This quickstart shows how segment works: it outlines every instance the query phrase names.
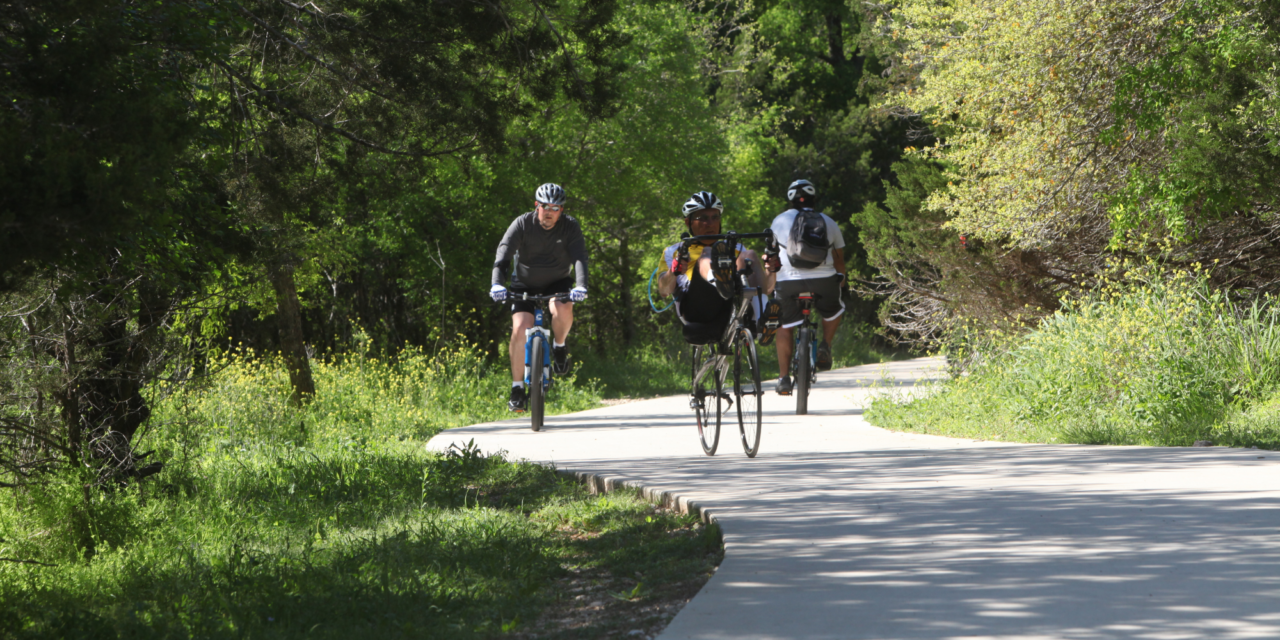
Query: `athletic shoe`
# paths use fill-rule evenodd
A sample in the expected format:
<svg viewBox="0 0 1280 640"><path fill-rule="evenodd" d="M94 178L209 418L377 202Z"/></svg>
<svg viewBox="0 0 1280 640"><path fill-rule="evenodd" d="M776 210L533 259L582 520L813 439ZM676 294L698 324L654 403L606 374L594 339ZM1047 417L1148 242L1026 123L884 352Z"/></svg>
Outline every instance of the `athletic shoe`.
<svg viewBox="0 0 1280 640"><path fill-rule="evenodd" d="M780 319L781 309L779 301L772 298L766 303L758 325L758 330L759 336L758 343L763 346L767 346L773 342L775 334L780 325Z"/></svg>
<svg viewBox="0 0 1280 640"><path fill-rule="evenodd" d="M711 281L720 297L727 300L733 296L733 280L735 269L735 261L733 252L724 241L716 241L710 248L711 273L712 277Z"/></svg>
<svg viewBox="0 0 1280 640"><path fill-rule="evenodd" d="M567 346L553 346L553 372L557 375L564 375L570 370L567 362Z"/></svg>
<svg viewBox="0 0 1280 640"><path fill-rule="evenodd" d="M509 411L516 412L525 412L527 405L527 394L523 386L512 386L510 397L508 404Z"/></svg>
<svg viewBox="0 0 1280 640"><path fill-rule="evenodd" d="M818 346L816 357L816 367L818 371L826 371L831 369L832 365L832 356L830 346L826 341L822 341Z"/></svg>
<svg viewBox="0 0 1280 640"><path fill-rule="evenodd" d="M777 383L776 390L779 396L789 396L792 394L793 386L792 379L788 376L782 376Z"/></svg>

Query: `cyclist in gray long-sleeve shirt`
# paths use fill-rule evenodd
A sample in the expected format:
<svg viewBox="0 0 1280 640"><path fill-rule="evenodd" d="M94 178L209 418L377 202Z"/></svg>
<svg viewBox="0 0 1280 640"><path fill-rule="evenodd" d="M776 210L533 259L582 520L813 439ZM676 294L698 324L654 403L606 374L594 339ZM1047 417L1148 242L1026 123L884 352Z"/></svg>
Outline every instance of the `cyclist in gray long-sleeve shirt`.
<svg viewBox="0 0 1280 640"><path fill-rule="evenodd" d="M548 183L540 186L535 193L535 210L520 216L512 222L501 241L496 252L490 293L495 302L508 298L507 279L511 274L510 293L538 295L569 293L569 302L551 301L554 368L557 374L567 373L567 350L565 342L573 322L573 303L584 300L587 294L587 253L580 225L576 219L564 213L565 193L559 185ZM524 385L524 347L525 331L534 325L534 305L530 302L515 300L512 304L512 331L509 351L513 383L509 404L510 411L523 411L528 401ZM513 260L517 266L515 273L510 273Z"/></svg>

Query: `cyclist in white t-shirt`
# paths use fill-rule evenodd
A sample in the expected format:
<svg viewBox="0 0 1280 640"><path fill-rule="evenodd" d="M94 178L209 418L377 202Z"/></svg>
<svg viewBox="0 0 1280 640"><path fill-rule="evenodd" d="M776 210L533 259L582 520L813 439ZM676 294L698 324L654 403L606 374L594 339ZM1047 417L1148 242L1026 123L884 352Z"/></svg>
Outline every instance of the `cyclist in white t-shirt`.
<svg viewBox="0 0 1280 640"><path fill-rule="evenodd" d="M814 308L822 318L822 338L817 351L817 367L819 371L830 369L832 362L830 345L838 328L845 308L842 298L846 273L843 251L845 243L837 223L824 213L818 213L826 224L826 239L828 244L825 259L814 267L804 268L793 266L788 256L787 246L791 239L793 224L801 211L812 211L817 190L807 179L794 181L788 188L787 197L792 207L775 217L771 229L781 249L778 254L767 259L765 265L768 277L765 289L772 287L774 297L781 306L781 321L776 336L776 348L781 373L777 388L779 395L791 395L793 383L788 374L787 365L791 360L794 344L792 329L802 323L803 316L795 297L800 292L812 292L821 296L814 302Z"/></svg>

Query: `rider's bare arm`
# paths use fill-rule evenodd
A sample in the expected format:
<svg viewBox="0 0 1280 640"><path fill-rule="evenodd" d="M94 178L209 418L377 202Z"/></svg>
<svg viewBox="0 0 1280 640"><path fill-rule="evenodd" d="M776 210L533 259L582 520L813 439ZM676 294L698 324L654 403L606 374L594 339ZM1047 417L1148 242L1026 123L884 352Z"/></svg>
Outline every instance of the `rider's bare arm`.
<svg viewBox="0 0 1280 640"><path fill-rule="evenodd" d="M658 280L658 290L661 296L666 297L673 295L677 285L677 275L670 272L664 272L659 275Z"/></svg>

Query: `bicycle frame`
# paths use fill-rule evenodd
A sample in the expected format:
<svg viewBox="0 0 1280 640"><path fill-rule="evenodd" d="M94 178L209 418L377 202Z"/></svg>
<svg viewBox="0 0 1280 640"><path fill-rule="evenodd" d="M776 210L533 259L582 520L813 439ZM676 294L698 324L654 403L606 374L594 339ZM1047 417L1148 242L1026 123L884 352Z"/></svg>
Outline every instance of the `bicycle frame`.
<svg viewBox="0 0 1280 640"><path fill-rule="evenodd" d="M748 278L752 272L750 263L738 270L735 258L731 315L722 335L713 343L695 346L692 352L690 406L696 413L699 435L706 455L714 455L719 443L721 417L734 403L735 393L738 400L738 421L744 449L749 457L754 457L758 451L760 416L760 394L759 373L751 329L745 326L743 319L753 299L760 294L760 289L749 285ZM685 251L691 243L702 241L728 240L730 247L737 247L739 239L772 237L771 231L757 234L729 234L691 237L684 234L681 251ZM741 352L734 351L740 349L744 334L748 344L747 368L750 390L744 394L740 381ZM724 388L734 367L733 394ZM755 407L744 414L743 409L748 403L744 400L748 395L752 400L748 406ZM745 426L744 415L753 416L750 421L754 426ZM707 397L714 398L714 410L706 402Z"/></svg>
<svg viewBox="0 0 1280 640"><path fill-rule="evenodd" d="M702 381L708 373L714 372L717 377L717 382L723 384L728 372L727 354L717 353L702 361L702 365L698 368L697 363L701 358L703 349L710 347L714 349L715 345L698 345L694 351L694 362L693 387L697 387L698 383ZM700 408L703 398L694 398L691 402L691 406L695 403L700 404L696 408Z"/></svg>
<svg viewBox="0 0 1280 640"><path fill-rule="evenodd" d="M524 375L525 389L531 388L531 374L532 368L531 355L534 338L538 336L543 340L545 345L552 345L552 334L545 324L545 310L539 305L534 311L534 326L526 330L525 354L524 361L525 366ZM550 358L550 349L545 347L542 351L543 359L543 383L549 387L551 383Z"/></svg>
<svg viewBox="0 0 1280 640"><path fill-rule="evenodd" d="M813 293L805 292L797 295L797 299L803 318L801 324L793 328L795 344L793 346L793 353L790 372L794 373L798 370L799 358L802 351L799 347L799 341L801 333L800 329L805 328L809 329L812 336L809 352L810 358L810 372L816 372L816 350L819 340L819 333L821 325L813 321L811 315L815 298Z"/></svg>
<svg viewBox="0 0 1280 640"><path fill-rule="evenodd" d="M548 303L554 299L565 299L564 294L532 295L525 293L517 296L510 296L509 300L522 300L534 303L534 325L525 331L524 383L527 393L532 431L540 431L543 424L545 412L545 394L553 383L552 358L552 333L547 324ZM534 374L534 370L541 370L540 374Z"/></svg>
<svg viewBox="0 0 1280 640"><path fill-rule="evenodd" d="M801 292L796 295L795 299L802 313L802 322L791 329L795 332L793 347L793 353L789 367L794 380L793 392L796 397L796 415L805 415L808 411L808 397L812 383L816 382L816 354L820 327L812 321L813 303L818 296L812 292Z"/></svg>

